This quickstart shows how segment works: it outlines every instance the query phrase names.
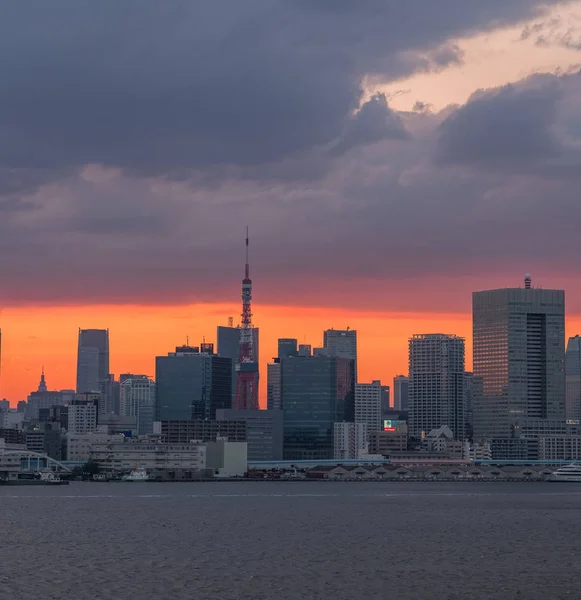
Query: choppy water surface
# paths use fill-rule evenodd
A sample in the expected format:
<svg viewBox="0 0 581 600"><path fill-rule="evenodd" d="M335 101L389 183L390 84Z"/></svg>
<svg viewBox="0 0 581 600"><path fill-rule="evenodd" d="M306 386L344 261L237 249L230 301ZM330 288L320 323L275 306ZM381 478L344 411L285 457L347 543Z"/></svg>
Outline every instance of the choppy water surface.
<svg viewBox="0 0 581 600"><path fill-rule="evenodd" d="M580 559L581 485L568 484L308 483L245 482L176 484L74 483L69 486L0 488L0 599L108 600L149 598L178 600L291 599L352 599L379 598L437 600L517 599L521 600L581 598Z"/></svg>

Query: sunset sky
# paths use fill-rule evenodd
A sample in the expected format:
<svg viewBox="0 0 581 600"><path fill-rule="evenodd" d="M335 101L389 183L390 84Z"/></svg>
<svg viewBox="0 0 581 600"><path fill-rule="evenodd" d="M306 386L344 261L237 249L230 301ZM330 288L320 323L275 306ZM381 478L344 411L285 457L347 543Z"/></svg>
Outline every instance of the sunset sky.
<svg viewBox="0 0 581 600"><path fill-rule="evenodd" d="M261 327L262 404L268 359L275 355L277 337L296 337L318 347L324 329L350 327L359 331L359 379L385 381L407 370L407 338L414 333L443 332L467 336L467 368L471 368L471 290L521 285L524 273L532 272L534 285L567 290L568 334L581 333L581 284L578 276L581 214L581 0L564 2L525 0L217 0L211 3L65 0L31 0L6 6L0 24L0 321L3 337L0 395L15 403L36 388L43 364L50 389L74 387L77 328L110 328L112 372L154 372L154 357L185 341L215 341L216 326L239 314L240 280L243 274L245 225L250 227L255 324Z"/></svg>

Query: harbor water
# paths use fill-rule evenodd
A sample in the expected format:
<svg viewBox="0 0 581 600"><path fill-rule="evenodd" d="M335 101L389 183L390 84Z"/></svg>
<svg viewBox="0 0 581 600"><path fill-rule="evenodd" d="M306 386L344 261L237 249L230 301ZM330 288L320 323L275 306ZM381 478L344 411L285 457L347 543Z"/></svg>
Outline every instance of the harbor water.
<svg viewBox="0 0 581 600"><path fill-rule="evenodd" d="M581 484L519 483L309 483L305 482L209 483L75 483L62 487L0 487L2 543L0 547L0 599L108 600L153 598L178 600L371 599L479 600L484 599L551 600L581 598L579 570L579 525L581 521Z"/></svg>

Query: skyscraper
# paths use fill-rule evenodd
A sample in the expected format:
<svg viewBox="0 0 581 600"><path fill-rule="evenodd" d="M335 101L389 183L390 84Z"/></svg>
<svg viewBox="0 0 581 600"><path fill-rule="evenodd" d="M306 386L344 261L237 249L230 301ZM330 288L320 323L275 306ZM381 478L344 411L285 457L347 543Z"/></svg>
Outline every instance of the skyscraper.
<svg viewBox="0 0 581 600"><path fill-rule="evenodd" d="M393 383L394 389L394 410L408 411L409 378L404 375L398 375L394 377Z"/></svg>
<svg viewBox="0 0 581 600"><path fill-rule="evenodd" d="M569 338L567 346L565 362L566 384L566 416L568 420L577 420L581 421L581 337L577 335Z"/></svg>
<svg viewBox="0 0 581 600"><path fill-rule="evenodd" d="M91 392L101 392L108 381L109 371L109 335L108 330L89 329L85 330L80 329L78 337L77 380L76 390L79 394Z"/></svg>
<svg viewBox="0 0 581 600"><path fill-rule="evenodd" d="M232 408L232 359L200 352L198 347L176 347L176 352L170 353L166 356L156 357L156 378L157 386L156 409L156 420L214 419L216 409Z"/></svg>
<svg viewBox="0 0 581 600"><path fill-rule="evenodd" d="M513 437L520 419L556 420L565 418L565 381L564 368L565 346L565 304L564 291L531 288L530 276L526 276L524 288L511 288L473 292L474 376L480 377L482 382L481 394L473 397L474 440Z"/></svg>
<svg viewBox="0 0 581 600"><path fill-rule="evenodd" d="M316 460L333 458L334 423L346 421L354 422L354 363L352 359L324 356L285 357L281 362L281 393L284 418L284 437L283 452L285 460Z"/></svg>
<svg viewBox="0 0 581 600"><path fill-rule="evenodd" d="M345 330L337 330L331 329L324 331L323 346L328 351L331 356L353 359L355 367L355 381L357 381L357 332L348 328Z"/></svg>
<svg viewBox="0 0 581 600"><path fill-rule="evenodd" d="M436 334L413 335L409 342L409 432L411 437L420 438L433 430L447 425L452 431L456 440L464 440L464 376L465 348L464 339L454 335Z"/></svg>

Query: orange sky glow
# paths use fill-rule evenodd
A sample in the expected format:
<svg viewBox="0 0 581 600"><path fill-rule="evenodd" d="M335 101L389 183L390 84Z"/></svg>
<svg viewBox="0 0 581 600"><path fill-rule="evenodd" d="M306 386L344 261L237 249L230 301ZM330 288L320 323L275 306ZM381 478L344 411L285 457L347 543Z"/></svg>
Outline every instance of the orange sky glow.
<svg viewBox="0 0 581 600"><path fill-rule="evenodd" d="M208 304L202 305L161 307L119 306L56 307L5 309L0 316L2 331L2 370L0 382L0 397L8 398L13 406L37 387L43 364L49 389L73 389L75 384L77 328L110 328L111 371L116 374L130 372L155 375L155 356L165 354L179 344L185 343L187 335L191 344L198 344L205 335L206 341L215 342L217 325L227 324L228 315L236 316L239 308L235 305ZM352 327L358 331L359 379L364 382L379 379L389 385L396 374L407 372L407 340L412 334L437 332L452 333L465 337L467 341L466 369L471 367L471 319L469 314L394 313L366 312L257 305L254 310L255 322L261 328L260 353L261 388L259 401L264 408L266 401L266 364L276 353L277 337L295 337L314 346L321 346L323 329ZM568 318L568 335L581 331L581 315Z"/></svg>

